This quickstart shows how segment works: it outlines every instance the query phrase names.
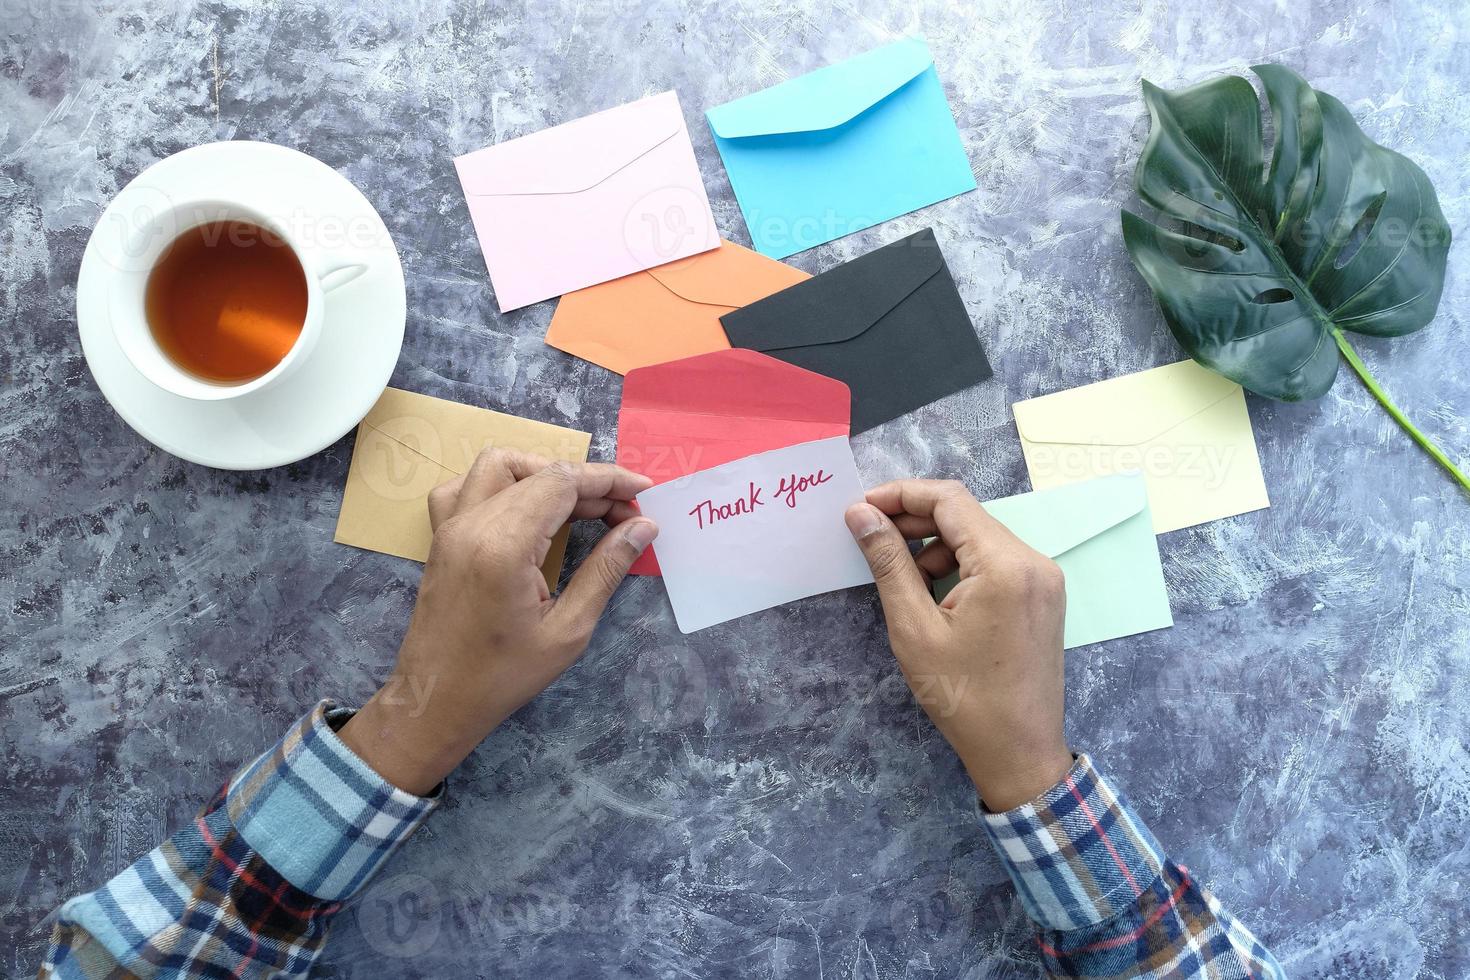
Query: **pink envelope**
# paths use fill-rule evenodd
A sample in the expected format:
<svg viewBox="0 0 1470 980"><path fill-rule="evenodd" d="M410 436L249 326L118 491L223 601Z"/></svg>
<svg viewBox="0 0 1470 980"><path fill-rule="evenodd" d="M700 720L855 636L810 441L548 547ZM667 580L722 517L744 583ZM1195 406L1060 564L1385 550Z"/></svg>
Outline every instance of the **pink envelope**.
<svg viewBox="0 0 1470 980"><path fill-rule="evenodd" d="M458 157L454 161L502 313L718 247L719 239L676 93L669 91Z"/></svg>

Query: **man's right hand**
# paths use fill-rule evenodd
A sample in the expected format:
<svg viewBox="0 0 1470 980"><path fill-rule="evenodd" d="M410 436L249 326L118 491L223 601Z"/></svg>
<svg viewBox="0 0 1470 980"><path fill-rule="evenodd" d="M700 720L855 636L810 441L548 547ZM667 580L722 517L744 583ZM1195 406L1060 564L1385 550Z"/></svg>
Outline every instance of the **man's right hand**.
<svg viewBox="0 0 1470 980"><path fill-rule="evenodd" d="M1065 605L1063 574L1056 564L1023 543L986 512L961 482L903 479L869 490L866 503L851 506L845 517L874 574L888 626L891 645L906 679L932 720L959 755L987 808L1000 812L1028 802L1056 784L1074 763L1063 734L1064 687L1063 628ZM960 581L941 603L934 602L929 585L958 570ZM915 556L910 553L907 540L935 538Z"/></svg>

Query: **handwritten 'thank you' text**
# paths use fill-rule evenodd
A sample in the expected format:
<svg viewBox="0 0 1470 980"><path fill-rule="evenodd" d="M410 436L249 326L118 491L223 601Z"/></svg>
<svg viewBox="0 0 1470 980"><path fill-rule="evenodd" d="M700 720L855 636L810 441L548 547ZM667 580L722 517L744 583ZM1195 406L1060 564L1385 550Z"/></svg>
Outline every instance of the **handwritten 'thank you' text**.
<svg viewBox="0 0 1470 980"><path fill-rule="evenodd" d="M749 481L747 491L735 500L717 504L711 498L702 501L689 511L689 516L695 517L701 529L716 523L752 513L767 503L761 498L766 487L760 487L753 481ZM795 473L780 478L778 485L770 494L774 499L784 502L788 508L795 508L807 491L830 481L834 477L819 468L814 474L799 476Z"/></svg>

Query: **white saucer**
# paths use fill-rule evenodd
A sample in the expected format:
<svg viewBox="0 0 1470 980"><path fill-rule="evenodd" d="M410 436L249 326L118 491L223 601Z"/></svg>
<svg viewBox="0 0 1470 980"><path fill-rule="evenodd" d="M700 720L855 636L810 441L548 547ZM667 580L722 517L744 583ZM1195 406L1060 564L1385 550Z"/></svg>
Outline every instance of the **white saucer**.
<svg viewBox="0 0 1470 980"><path fill-rule="evenodd" d="M86 360L105 398L135 431L163 450L201 465L234 470L264 469L300 460L332 444L359 423L383 392L399 356L405 327L406 295L402 266L388 231L375 209L352 183L325 164L295 150L261 142L229 141L196 146L154 164L129 183L104 211L83 255L77 286L78 327ZM278 211L309 222L319 215L316 242L331 244L331 253L368 264L369 272L333 291L327 303L320 342L296 370L271 387L226 401L196 401L166 392L143 377L119 347L111 327L107 303L109 267L104 255L113 254L127 228L126 217L156 206L156 201L222 193L263 197L279 203ZM311 252L311 237L302 248Z"/></svg>

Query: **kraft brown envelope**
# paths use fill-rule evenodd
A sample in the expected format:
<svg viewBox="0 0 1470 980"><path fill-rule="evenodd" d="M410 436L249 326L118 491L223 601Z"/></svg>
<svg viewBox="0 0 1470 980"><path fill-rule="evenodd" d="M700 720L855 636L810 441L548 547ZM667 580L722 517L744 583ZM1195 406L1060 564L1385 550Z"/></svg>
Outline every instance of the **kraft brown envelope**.
<svg viewBox="0 0 1470 980"><path fill-rule="evenodd" d="M486 448L512 449L572 462L585 462L590 446L590 434L388 387L360 425L335 533L336 542L422 562L428 557L432 536L426 498L431 489L466 472L479 452ZM563 561L568 529L564 528L555 536L542 568L549 588L555 589Z"/></svg>

